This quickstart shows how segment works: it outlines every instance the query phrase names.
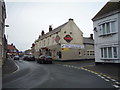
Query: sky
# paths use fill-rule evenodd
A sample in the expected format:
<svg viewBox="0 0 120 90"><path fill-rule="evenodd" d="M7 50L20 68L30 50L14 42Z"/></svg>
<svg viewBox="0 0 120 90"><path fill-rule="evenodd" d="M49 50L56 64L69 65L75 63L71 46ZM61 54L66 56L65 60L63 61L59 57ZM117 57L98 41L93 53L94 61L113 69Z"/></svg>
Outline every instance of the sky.
<svg viewBox="0 0 120 90"><path fill-rule="evenodd" d="M5 33L7 37L8 41L9 44L13 43L20 51L23 51L31 48L32 44L37 38L38 40L39 35L41 35L41 31L44 30L46 34L49 30L49 25L52 25L53 29L67 22L69 18L72 18L76 24L80 29L83 33L84 38L85 37L89 37L92 32L93 34L93 23L91 19L96 15L101 8L105 5L108 0L89 0L89 3L88 0L28 0L5 0L6 6L6 10L7 14L6 23L10 27L6 27Z"/></svg>

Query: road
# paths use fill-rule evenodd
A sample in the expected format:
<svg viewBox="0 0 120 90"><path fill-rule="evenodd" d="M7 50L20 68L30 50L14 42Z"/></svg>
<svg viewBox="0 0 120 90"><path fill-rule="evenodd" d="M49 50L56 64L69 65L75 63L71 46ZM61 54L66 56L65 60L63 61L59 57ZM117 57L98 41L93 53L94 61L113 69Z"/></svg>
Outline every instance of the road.
<svg viewBox="0 0 120 90"><path fill-rule="evenodd" d="M115 88L112 83L114 83L113 82L99 75L92 73L88 71L83 68L82 67L86 65L92 65L94 64L90 62L84 63L72 63L74 64L65 63L59 64L61 63L45 64L39 64L34 61L25 61L21 60L19 61L15 61L18 66L19 67L17 71L14 72L3 77L3 88L19 88L17 89L23 88L27 88L28 90L32 90L34 88Z"/></svg>

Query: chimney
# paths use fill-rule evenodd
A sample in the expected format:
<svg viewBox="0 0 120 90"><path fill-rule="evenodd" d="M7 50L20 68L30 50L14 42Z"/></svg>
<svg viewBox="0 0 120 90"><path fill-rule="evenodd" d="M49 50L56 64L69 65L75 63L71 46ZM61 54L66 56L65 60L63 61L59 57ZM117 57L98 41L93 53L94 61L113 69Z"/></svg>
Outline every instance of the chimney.
<svg viewBox="0 0 120 90"><path fill-rule="evenodd" d="M44 30L42 30L41 35L43 36L45 34Z"/></svg>
<svg viewBox="0 0 120 90"><path fill-rule="evenodd" d="M11 46L13 46L13 43L11 43Z"/></svg>
<svg viewBox="0 0 120 90"><path fill-rule="evenodd" d="M93 34L90 34L90 38L93 39Z"/></svg>
<svg viewBox="0 0 120 90"><path fill-rule="evenodd" d="M73 19L71 18L69 18L69 21L73 21Z"/></svg>
<svg viewBox="0 0 120 90"><path fill-rule="evenodd" d="M52 31L52 25L49 25L49 32Z"/></svg>
<svg viewBox="0 0 120 90"><path fill-rule="evenodd" d="M33 47L36 45L33 43L32 46Z"/></svg>

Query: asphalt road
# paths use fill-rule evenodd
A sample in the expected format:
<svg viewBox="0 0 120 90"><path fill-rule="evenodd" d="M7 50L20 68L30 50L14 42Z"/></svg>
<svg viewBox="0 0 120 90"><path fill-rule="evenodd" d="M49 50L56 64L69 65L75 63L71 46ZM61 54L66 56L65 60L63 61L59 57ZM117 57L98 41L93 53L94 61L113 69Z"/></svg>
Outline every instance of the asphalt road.
<svg viewBox="0 0 120 90"><path fill-rule="evenodd" d="M19 60L21 61L16 61L16 63L18 66L19 67L17 71L14 72L3 77L3 82L2 84L3 88L15 88L21 90L19 89L25 88L29 90L32 90L34 88L69 88L116 88L113 86L113 82L97 74L89 72L90 71L88 71L81 67L86 65L90 65L94 64L90 62L84 63L82 63L78 64L74 63L71 65L76 65L75 67L69 65L71 64L67 63L61 64L57 63L49 64L39 64L34 61L25 61Z"/></svg>

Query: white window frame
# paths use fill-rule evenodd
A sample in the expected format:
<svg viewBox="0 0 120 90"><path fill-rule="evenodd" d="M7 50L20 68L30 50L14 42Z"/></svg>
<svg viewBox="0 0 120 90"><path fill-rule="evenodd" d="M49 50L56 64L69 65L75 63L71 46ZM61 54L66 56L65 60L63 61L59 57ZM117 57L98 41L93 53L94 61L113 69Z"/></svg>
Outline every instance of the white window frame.
<svg viewBox="0 0 120 90"><path fill-rule="evenodd" d="M100 50L100 58L103 59L118 59L118 46L108 46L108 47L101 47ZM109 52L108 54L108 48L111 47L112 49L112 58L109 58L109 54L108 56ZM113 48L116 47L117 51L117 58L114 58L114 53ZM105 48L107 49L107 58L105 58L104 49ZM102 58L102 54L101 49L103 49L103 56Z"/></svg>
<svg viewBox="0 0 120 90"><path fill-rule="evenodd" d="M98 24L100 32L99 36L102 36L112 34L117 33L117 28L116 27L117 23L117 19L112 19L114 20L108 20ZM107 23L109 23L110 32L107 33ZM112 22L116 23L115 24L114 30L115 29L113 32L112 27ZM103 26L105 23L105 34L103 31Z"/></svg>

